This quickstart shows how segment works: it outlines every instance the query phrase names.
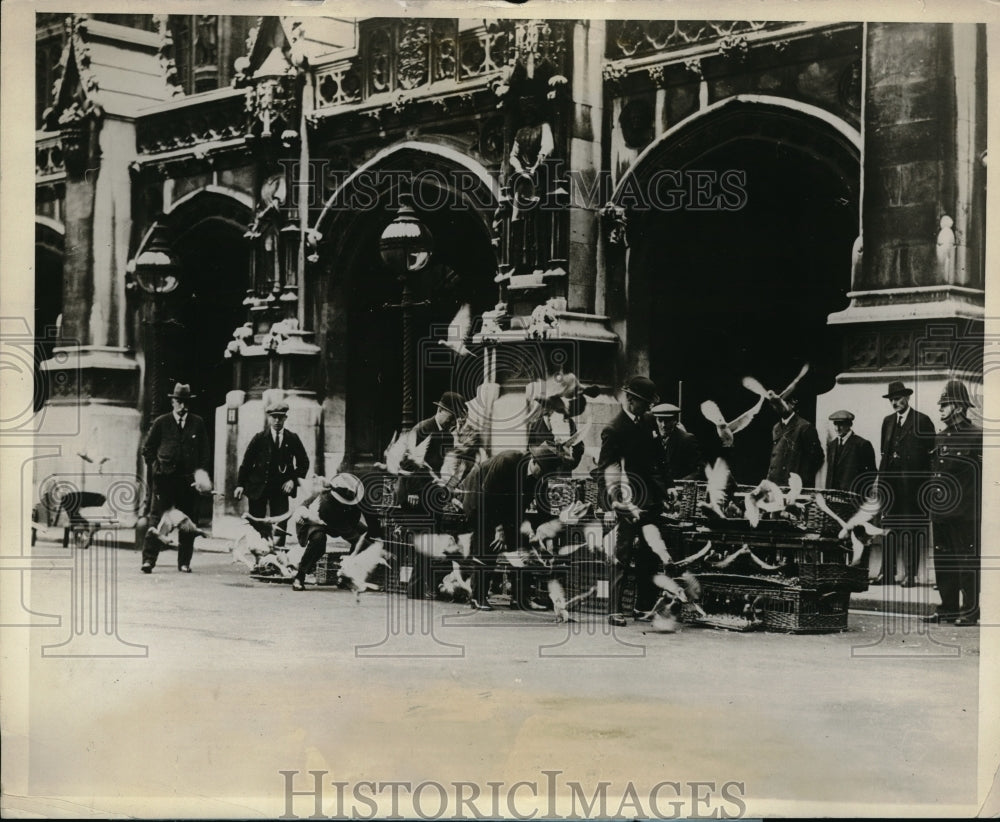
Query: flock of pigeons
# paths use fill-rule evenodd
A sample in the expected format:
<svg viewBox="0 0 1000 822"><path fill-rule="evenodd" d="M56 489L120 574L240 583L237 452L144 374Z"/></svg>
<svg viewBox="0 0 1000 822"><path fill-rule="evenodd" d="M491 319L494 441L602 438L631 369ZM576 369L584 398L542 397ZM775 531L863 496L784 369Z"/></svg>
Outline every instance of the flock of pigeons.
<svg viewBox="0 0 1000 822"><path fill-rule="evenodd" d="M735 484L725 459L719 458L705 468L705 500L698 503L696 512L708 519L745 519L751 528L757 528L763 519L785 519L800 522L808 504L813 504L840 525L838 538L851 540L853 565L861 561L864 544L859 533L877 535L885 532L871 522L879 512L878 500L867 499L847 520L833 511L821 493L804 494L801 477L792 473L787 490L766 479L745 493L735 493ZM558 517L525 530L525 548L505 546L499 531L492 545L512 568L552 568L557 561L580 552L613 561L617 525L608 530L593 517L593 505L577 501L562 511ZM692 567L724 570L745 555L767 572L781 569L757 557L747 545L725 555L715 551L710 541L685 560L672 561L657 524L644 524L642 536L670 573L658 573L653 580L662 595L645 617L651 632L677 631L677 613L686 603L705 616L699 602L701 589ZM417 554L438 561L451 561L451 570L441 580L437 589L444 596L476 606L471 575L463 575L463 566L481 561L470 555L471 534L424 533L416 536L412 547ZM745 377L742 385L759 396L755 406L728 422L714 401L706 400L701 406L702 415L715 425L723 447L732 447L736 435L748 426L767 400L781 416L791 412L786 401L808 370L808 363L781 393L768 389L752 377ZM425 462L430 439L417 442L413 433L394 434L384 453L384 461L375 466L396 476L421 471L446 483L455 468L446 461L439 476ZM369 581L378 567L390 565L383 541L362 539L341 561L337 576L359 596L375 586ZM251 521L261 539L241 542L240 557L256 570L271 562L286 576L294 575L295 567L275 557L274 539L262 525L277 529L291 514L284 517ZM546 587L557 622L571 622L570 608L597 593L597 585L568 598L561 582L553 575ZM579 390L573 374L558 376L531 388L535 405L548 394ZM486 410L492 399L486 383L469 405L472 414ZM445 342L461 355L468 350L453 344L464 337L469 327L463 325ZM560 535L572 526L573 543L558 545Z"/></svg>

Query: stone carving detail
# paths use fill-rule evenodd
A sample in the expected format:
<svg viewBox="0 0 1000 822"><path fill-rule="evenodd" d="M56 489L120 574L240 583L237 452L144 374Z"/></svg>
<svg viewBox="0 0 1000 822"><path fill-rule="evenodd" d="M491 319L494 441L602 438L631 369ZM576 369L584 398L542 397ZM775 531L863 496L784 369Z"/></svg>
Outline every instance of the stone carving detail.
<svg viewBox="0 0 1000 822"><path fill-rule="evenodd" d="M849 338L847 365L849 370L875 369L878 365L878 333L858 333Z"/></svg>
<svg viewBox="0 0 1000 822"><path fill-rule="evenodd" d="M748 47L745 36L759 31L777 29L789 26L789 22L769 21L724 21L660 20L649 21L621 20L608 22L608 59L630 58L660 51L716 41L720 41L720 52L744 53Z"/></svg>
<svg viewBox="0 0 1000 822"><path fill-rule="evenodd" d="M884 334L881 349L881 366L887 368L897 368L911 365L913 361L913 335L908 332L893 332Z"/></svg>

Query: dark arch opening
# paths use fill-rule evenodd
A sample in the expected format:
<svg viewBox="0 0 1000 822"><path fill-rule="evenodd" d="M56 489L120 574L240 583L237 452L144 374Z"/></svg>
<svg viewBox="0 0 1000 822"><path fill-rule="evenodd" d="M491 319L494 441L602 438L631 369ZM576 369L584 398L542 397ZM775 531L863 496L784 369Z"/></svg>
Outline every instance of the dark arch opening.
<svg viewBox="0 0 1000 822"><path fill-rule="evenodd" d="M34 409L38 413L48 397L48 381L40 372L40 363L52 357L54 347L59 344L57 338L58 322L63 309L63 236L48 226L36 225L34 288L35 374Z"/></svg>
<svg viewBox="0 0 1000 822"><path fill-rule="evenodd" d="M826 324L827 316L849 304L851 248L858 232L859 164L855 148L832 128L808 116L747 106L719 113L660 148L643 171L647 181L656 169L679 169L689 190L695 172L706 174L703 179L719 181L726 172L739 171L745 178L745 201L740 208L653 210L629 214L631 319L630 344L646 344L650 373L665 401L682 401L684 426L696 435L710 458L720 451L719 437L698 409L705 399L715 400L728 420L751 407L758 398L741 385L742 377L752 375L768 387L780 391L807 361L812 368L797 390L801 415L815 423L816 396L831 389L842 364L840 334ZM739 481L756 483L766 474L775 414L766 404L730 454L733 470ZM706 189L719 193L718 181Z"/></svg>
<svg viewBox="0 0 1000 822"><path fill-rule="evenodd" d="M360 473L382 458L383 449L401 425L404 364L401 302L402 284L395 272L390 271L379 257L379 236L396 214L390 208L395 199L389 187L378 188L375 206L367 210L335 211L333 218L320 229L332 239L322 254L333 261L325 304L317 307L318 327L325 329L324 387L326 395L340 394L345 397L345 464ZM437 167L444 174L420 178L428 190L415 192L418 216L434 236L434 254L426 269L412 276L412 326L413 408L417 422L433 413L433 404L445 390L457 390L468 398L475 389L464 361L459 368L456 355L440 343L460 307L467 302L474 317L496 302L496 260L487 225L487 209L480 207L492 196L485 187L472 198L462 197L444 183L450 182L450 164L417 151L393 154L385 168L410 173ZM439 201L439 208L420 208Z"/></svg>

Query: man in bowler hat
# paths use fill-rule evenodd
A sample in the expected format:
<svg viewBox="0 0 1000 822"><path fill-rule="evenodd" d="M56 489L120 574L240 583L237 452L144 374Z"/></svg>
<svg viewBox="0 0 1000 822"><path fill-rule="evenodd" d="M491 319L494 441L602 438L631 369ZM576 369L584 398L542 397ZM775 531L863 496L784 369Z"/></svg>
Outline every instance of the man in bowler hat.
<svg viewBox="0 0 1000 822"><path fill-rule="evenodd" d="M167 509L176 508L196 522L199 491L208 491L211 487L208 475L211 457L206 427L202 418L188 411L188 404L196 395L192 394L190 385L177 383L170 395L172 410L154 419L141 451L152 483L154 495L154 514L157 518ZM180 529L177 562L179 571L190 573L196 529ZM141 571L151 573L156 563L162 543L154 534L147 533L144 543Z"/></svg>
<svg viewBox="0 0 1000 822"><path fill-rule="evenodd" d="M269 424L267 429L254 435L248 446L238 471L237 486L234 491L234 499L239 500L245 495L248 500L248 513L254 518L275 517L287 513L289 506L289 498L295 495L300 481L306 477L310 463L300 438L293 432L284 428L289 408L287 402L281 401L269 406L266 412ZM281 530L276 544L284 546L285 536Z"/></svg>
<svg viewBox="0 0 1000 822"><path fill-rule="evenodd" d="M891 402L893 412L883 419L881 431L881 457L878 482L885 485L890 493L888 502L883 511L883 521L890 531L883 540L883 558L880 572L871 580L872 584L892 584L896 583L897 549L901 546L904 566L903 587L915 587L919 560L918 541L925 530L905 521L924 516L919 502L920 488L927 479L930 466L930 452L934 444L934 425L928 416L910 407L909 398L914 392L900 381L892 381L883 397Z"/></svg>
<svg viewBox="0 0 1000 822"><path fill-rule="evenodd" d="M837 435L828 445L827 458L826 488L849 491L854 490L855 481L861 476L867 474L874 475L876 465L873 444L852 431L852 427L855 416L852 412L845 410L837 410L828 417L833 422Z"/></svg>
<svg viewBox="0 0 1000 822"><path fill-rule="evenodd" d="M634 612L648 612L655 603L658 593L653 577L662 563L641 536L641 526L650 522L658 522L666 497L663 461L664 457L659 432L649 411L658 398L655 384L646 376L634 376L625 384L623 410L602 430L602 443L598 461L593 474L604 479L607 497L618 518L615 555L616 563L612 582L609 623L620 628L626 624L621 602L628 567L634 560L637 586Z"/></svg>
<svg viewBox="0 0 1000 822"><path fill-rule="evenodd" d="M446 455L456 446L454 432L458 421L467 415L466 401L456 392L446 391L435 405L435 413L417 424L410 434L418 445L430 438L424 461L427 468L439 478ZM401 463L403 469L414 472L411 476L400 477L397 487L397 502L404 507L412 509L420 508L422 494L428 485L434 481L431 474L405 456Z"/></svg>
<svg viewBox="0 0 1000 822"><path fill-rule="evenodd" d="M930 500L941 501L932 511L935 574L941 602L935 613L925 618L925 622L953 622L957 626L974 626L979 622L981 493L983 445L983 431L966 417L968 408L974 407L965 384L958 380L949 380L938 401L940 416L946 427L937 434L931 458L932 482L939 484L938 491L929 495Z"/></svg>

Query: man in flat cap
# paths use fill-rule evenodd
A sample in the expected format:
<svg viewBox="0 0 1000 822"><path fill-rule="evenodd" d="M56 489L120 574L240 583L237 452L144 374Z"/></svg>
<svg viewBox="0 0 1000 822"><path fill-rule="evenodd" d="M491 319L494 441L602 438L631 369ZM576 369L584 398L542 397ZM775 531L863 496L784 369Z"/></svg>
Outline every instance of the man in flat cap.
<svg viewBox="0 0 1000 822"><path fill-rule="evenodd" d="M663 475L667 487L671 487L676 480L697 480L702 478L705 464L697 438L684 429L679 423L680 407L670 403L662 403L653 407L651 412L656 424L664 454Z"/></svg>
<svg viewBox="0 0 1000 822"><path fill-rule="evenodd" d="M856 490L854 486L857 479L866 474L874 475L876 466L873 444L852 431L852 427L855 416L852 412L845 410L837 410L828 417L833 423L837 436L828 444L827 459L826 488L849 491Z"/></svg>
<svg viewBox="0 0 1000 822"><path fill-rule="evenodd" d="M211 456L206 427L202 417L189 412L188 405L195 396L188 384L176 383L170 397L173 410L156 418L151 425L142 449L154 493L153 515L157 518L171 508L176 508L193 521L197 521L197 503L201 493L211 490L209 475ZM179 571L190 574L196 529L187 528L180 531L177 561ZM141 569L143 573L151 573L156 563L162 542L153 535L147 534L143 548Z"/></svg>
<svg viewBox="0 0 1000 822"><path fill-rule="evenodd" d="M289 407L285 401L272 403L266 411L269 426L253 436L247 448L238 472L234 498L239 501L245 495L248 500L248 513L254 518L273 517L285 514L289 509L289 499L296 494L300 481L306 477L310 463L300 438L293 432L285 428ZM284 545L285 537L283 531L278 536L277 545Z"/></svg>
<svg viewBox="0 0 1000 822"><path fill-rule="evenodd" d="M910 407L910 397L914 392L901 381L891 381L883 398L890 400L893 412L884 418L881 430L881 456L878 482L885 485L889 491L887 504L883 511L883 522L890 531L883 539L883 558L880 572L871 580L872 584L896 584L897 548L901 548L904 570L901 584L905 587L915 586L919 561L918 542L925 529L902 523L924 515L919 502L920 488L927 479L930 466L930 452L934 444L934 425L928 416Z"/></svg>
<svg viewBox="0 0 1000 822"><path fill-rule="evenodd" d="M623 410L602 430L602 446L593 475L603 479L608 501L618 517L615 557L616 562L612 581L609 624L619 627L626 625L621 603L627 569L634 560L637 588L634 611L647 613L655 603L659 592L652 579L663 562L641 537L642 525L658 521L666 498L666 486L664 476L664 454L658 429L649 410L658 400L656 386L647 376L634 376L625 384Z"/></svg>
<svg viewBox="0 0 1000 822"><path fill-rule="evenodd" d="M925 622L953 622L957 626L974 626L979 622L980 566L980 542L983 441L983 431L967 418L968 408L973 407L966 385L959 380L949 380L938 401L940 416L946 427L937 434L931 458L932 482L937 488L927 497L936 502L932 510L935 575L941 603L933 615L925 618Z"/></svg>

